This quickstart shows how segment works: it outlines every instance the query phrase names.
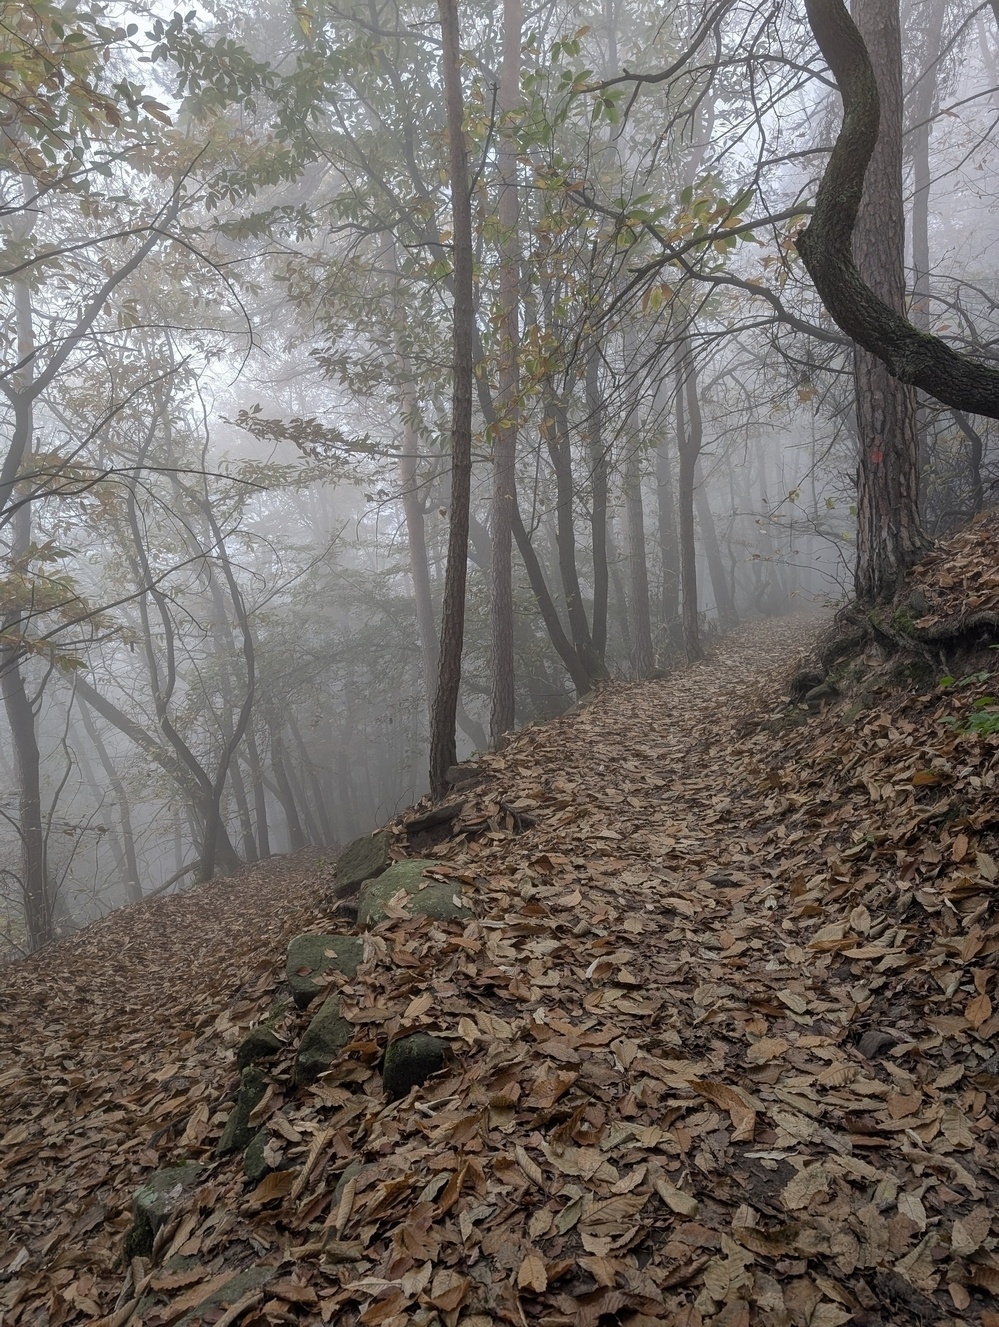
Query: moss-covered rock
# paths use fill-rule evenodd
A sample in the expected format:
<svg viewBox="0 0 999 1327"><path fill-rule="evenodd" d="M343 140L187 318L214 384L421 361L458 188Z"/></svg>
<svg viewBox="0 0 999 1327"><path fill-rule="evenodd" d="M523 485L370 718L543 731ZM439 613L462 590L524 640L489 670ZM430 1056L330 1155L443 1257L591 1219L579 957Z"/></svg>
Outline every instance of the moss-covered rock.
<svg viewBox="0 0 999 1327"><path fill-rule="evenodd" d="M324 989L315 979L333 971L337 971L352 979L363 956L363 942L356 937L325 934L302 934L293 938L288 946L286 962L286 978L298 1008L305 1008Z"/></svg>
<svg viewBox="0 0 999 1327"><path fill-rule="evenodd" d="M342 1017L340 1001L337 996L331 996L323 1004L303 1034L296 1059L295 1078L298 1083L310 1083L333 1065L343 1048L353 1039L353 1026Z"/></svg>
<svg viewBox="0 0 999 1327"><path fill-rule="evenodd" d="M235 1105L227 1121L215 1153L221 1157L245 1149L255 1133L255 1129L249 1122L250 1115L263 1098L268 1082L263 1071L254 1064L242 1070L240 1086Z"/></svg>
<svg viewBox="0 0 999 1327"><path fill-rule="evenodd" d="M125 1259L151 1256L156 1233L166 1220L184 1205L187 1195L200 1181L204 1168L201 1164L192 1162L180 1166L161 1169L150 1176L136 1192L133 1199L133 1225L126 1234L124 1248Z"/></svg>
<svg viewBox="0 0 999 1327"><path fill-rule="evenodd" d="M362 887L358 902L358 925L375 926L386 917L385 906L391 898L402 890L410 896L409 906L412 916L427 916L442 921L464 920L472 915L470 909L461 902L460 886L456 883L443 883L426 879L424 872L427 868L440 867L441 863L420 859L409 859L395 864L376 880L369 882Z"/></svg>
<svg viewBox="0 0 999 1327"><path fill-rule="evenodd" d="M284 1044L273 1030L263 1024L252 1029L241 1043L236 1052L236 1064L241 1070L251 1064L271 1059L281 1051Z"/></svg>
<svg viewBox="0 0 999 1327"><path fill-rule="evenodd" d="M390 837L387 831L383 830L373 835L365 836L354 841L345 848L336 860L336 882L334 893L337 898L346 898L356 893L364 881L374 878L381 874L390 865L389 850Z"/></svg>
<svg viewBox="0 0 999 1327"><path fill-rule="evenodd" d="M395 1099L404 1095L414 1086L420 1086L432 1075L440 1071L452 1056L449 1042L425 1033L415 1033L388 1044L385 1054L382 1074L384 1090Z"/></svg>
<svg viewBox="0 0 999 1327"><path fill-rule="evenodd" d="M271 1172L272 1168L265 1157L265 1149L270 1137L269 1131L265 1128L257 1132L246 1147L243 1165L244 1173L249 1180L258 1182Z"/></svg>

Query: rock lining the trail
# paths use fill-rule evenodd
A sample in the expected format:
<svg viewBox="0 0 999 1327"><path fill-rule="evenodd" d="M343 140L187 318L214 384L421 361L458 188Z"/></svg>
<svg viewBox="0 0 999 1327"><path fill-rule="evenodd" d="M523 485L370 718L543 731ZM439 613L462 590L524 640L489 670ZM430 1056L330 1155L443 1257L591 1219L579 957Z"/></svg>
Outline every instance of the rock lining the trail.
<svg viewBox="0 0 999 1327"><path fill-rule="evenodd" d="M474 914L463 900L460 883L451 881L445 883L427 878L426 870L447 870L441 862L415 858L397 862L377 879L366 883L362 888L358 900L358 925L373 928L388 917L387 905L400 891L409 896L406 903L411 916L425 916L442 922L466 920Z"/></svg>
<svg viewBox="0 0 999 1327"><path fill-rule="evenodd" d="M353 977L363 956L363 943L358 937L324 933L304 933L293 938L288 946L285 967L286 978L296 1005L304 1009L327 988L320 979L332 972L338 972L349 978Z"/></svg>
<svg viewBox="0 0 999 1327"><path fill-rule="evenodd" d="M344 899L354 896L365 881L379 876L390 864L390 836L386 830L380 830L373 834L356 839L341 852L336 861L336 883L334 889L335 898Z"/></svg>

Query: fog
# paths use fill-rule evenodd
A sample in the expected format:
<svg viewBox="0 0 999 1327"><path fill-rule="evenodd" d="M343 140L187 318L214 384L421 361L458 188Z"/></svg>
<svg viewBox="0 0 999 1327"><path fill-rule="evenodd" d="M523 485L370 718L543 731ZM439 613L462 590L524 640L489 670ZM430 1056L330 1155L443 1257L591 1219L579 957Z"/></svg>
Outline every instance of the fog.
<svg viewBox="0 0 999 1327"><path fill-rule="evenodd" d="M15 958L127 903L308 846L327 857L426 794L452 501L456 198L449 166L439 11L436 6L246 3L149 16L110 6L101 17L27 8L1 44L12 72L0 118L0 298L3 302L0 416L0 958ZM461 678L454 729L458 761L503 740L501 643L508 636L514 727L552 719L596 686L669 677L745 619L830 609L855 591L858 456L877 452L858 408L853 346L825 311L795 249L839 123L839 97L799 5L518 4L460 6L461 83L473 268L471 479ZM905 215L905 302L913 323L986 362L995 360L999 259L995 203L999 31L989 6L910 0L902 5L902 174L866 203L876 231L895 191ZM914 424L921 524L929 539L951 532L993 499L995 423L920 396Z"/></svg>

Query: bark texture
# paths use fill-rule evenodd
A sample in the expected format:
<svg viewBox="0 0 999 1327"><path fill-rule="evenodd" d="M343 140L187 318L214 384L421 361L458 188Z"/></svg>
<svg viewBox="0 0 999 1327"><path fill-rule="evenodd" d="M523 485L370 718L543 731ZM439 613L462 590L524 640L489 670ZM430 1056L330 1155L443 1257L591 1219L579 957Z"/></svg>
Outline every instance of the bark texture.
<svg viewBox="0 0 999 1327"><path fill-rule="evenodd" d="M473 252L469 185L464 131L457 0L439 0L443 45L443 66L448 134L449 163L453 232L454 299L453 322L452 455L449 543L442 609L438 683L432 711L430 753L430 780L433 796L440 797L447 791L446 770L456 762L456 723L463 645L470 493L473 374Z"/></svg>
<svg viewBox="0 0 999 1327"><path fill-rule="evenodd" d="M829 64L843 97L843 124L818 190L811 222L796 244L818 292L837 325L869 352L884 362L894 377L923 389L944 403L968 411L999 419L999 372L959 354L940 339L919 330L871 289L855 264L850 243L861 203L865 177L878 137L880 105L876 78L865 43L841 0L806 0L806 9L814 36Z"/></svg>
<svg viewBox="0 0 999 1327"><path fill-rule="evenodd" d="M919 525L919 455L915 390L895 377L883 361L859 345L853 349L858 440L858 506L857 551L854 578L856 595L861 602L877 602L891 597L906 570L918 560L927 545ZM855 0L854 13L874 68L880 105L880 130L868 169L852 242L858 272L876 296L901 317L905 306L904 262L905 220L902 194L902 63L898 0Z"/></svg>

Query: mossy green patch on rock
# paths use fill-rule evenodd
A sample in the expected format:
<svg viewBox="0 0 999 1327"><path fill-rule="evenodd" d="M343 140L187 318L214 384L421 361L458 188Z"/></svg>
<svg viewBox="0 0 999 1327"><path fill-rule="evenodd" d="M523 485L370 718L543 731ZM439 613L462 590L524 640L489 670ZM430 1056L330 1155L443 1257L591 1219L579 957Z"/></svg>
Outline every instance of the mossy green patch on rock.
<svg viewBox="0 0 999 1327"><path fill-rule="evenodd" d="M284 1044L273 1030L262 1025L251 1029L238 1048L236 1054L236 1064L241 1070L251 1064L273 1058L281 1051Z"/></svg>
<svg viewBox="0 0 999 1327"><path fill-rule="evenodd" d="M415 1033L388 1044L385 1054L382 1074L384 1090L394 1098L402 1097L414 1086L420 1086L433 1074L439 1072L448 1061L451 1055L450 1044L445 1040L423 1033Z"/></svg>
<svg viewBox="0 0 999 1327"><path fill-rule="evenodd" d="M352 979L363 956L363 941L356 937L325 934L301 934L290 940L286 961L286 978L297 1006L304 1009L324 988L314 979L332 971L337 971Z"/></svg>
<svg viewBox="0 0 999 1327"><path fill-rule="evenodd" d="M375 926L386 917L385 906L392 897L402 890L410 896L409 908L413 916L427 916L441 921L464 920L473 914L461 901L460 885L427 880L424 873L427 868L441 868L441 863L422 859L409 859L396 863L377 879L363 886L358 901L358 924L366 926Z"/></svg>
<svg viewBox="0 0 999 1327"><path fill-rule="evenodd" d="M335 896L342 899L349 897L356 892L364 881L377 877L390 865L389 848L390 838L387 831L383 830L375 834L357 839L347 846L336 860L336 884L334 890Z"/></svg>
<svg viewBox="0 0 999 1327"><path fill-rule="evenodd" d="M265 1074L254 1064L243 1070L237 1099L216 1149L216 1154L221 1157L244 1149L251 1140L256 1129L249 1124L249 1116L265 1095L267 1080Z"/></svg>
<svg viewBox="0 0 999 1327"><path fill-rule="evenodd" d="M264 1178L272 1169L265 1157L265 1149L270 1137L268 1130L264 1128L255 1134L245 1150L243 1166L246 1177L250 1180L256 1182Z"/></svg>
<svg viewBox="0 0 999 1327"><path fill-rule="evenodd" d="M180 1166L165 1168L152 1174L136 1192L133 1199L133 1224L125 1236L124 1255L127 1260L137 1256L150 1257L156 1233L167 1218L183 1206L188 1192L200 1182L205 1167L198 1163L192 1162Z"/></svg>
<svg viewBox="0 0 999 1327"><path fill-rule="evenodd" d="M335 996L330 996L323 1004L303 1034L296 1059L295 1078L298 1083L310 1083L333 1065L342 1050L353 1039L353 1026L342 1018L340 1000Z"/></svg>

